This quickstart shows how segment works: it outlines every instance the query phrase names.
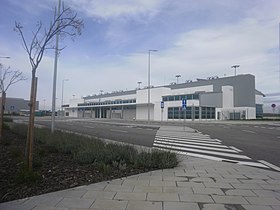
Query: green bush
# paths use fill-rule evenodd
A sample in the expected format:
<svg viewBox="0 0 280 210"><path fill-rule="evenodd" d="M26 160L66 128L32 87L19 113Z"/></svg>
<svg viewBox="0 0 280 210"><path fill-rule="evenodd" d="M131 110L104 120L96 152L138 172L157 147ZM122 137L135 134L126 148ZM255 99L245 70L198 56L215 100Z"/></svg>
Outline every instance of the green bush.
<svg viewBox="0 0 280 210"><path fill-rule="evenodd" d="M18 184L25 183L31 184L37 182L39 179L40 181L41 175L40 177L39 173L33 171L29 171L26 165L24 164L23 164L20 170L16 175L16 181Z"/></svg>
<svg viewBox="0 0 280 210"><path fill-rule="evenodd" d="M178 164L178 161L175 153L167 152L168 151L153 150L149 152L139 152L133 147L134 146L110 143L107 144L100 140L74 134L57 131L52 134L49 129L43 128L36 128L34 134L35 141L39 144L43 144L47 151L48 152L58 152L72 155L76 161L82 164L95 164L100 170L106 174L113 169L124 170L133 167L138 167L150 169L160 169L174 167ZM22 135L27 134L27 126L16 124L12 126L12 131ZM44 155L42 151L40 151L36 154L40 157Z"/></svg>

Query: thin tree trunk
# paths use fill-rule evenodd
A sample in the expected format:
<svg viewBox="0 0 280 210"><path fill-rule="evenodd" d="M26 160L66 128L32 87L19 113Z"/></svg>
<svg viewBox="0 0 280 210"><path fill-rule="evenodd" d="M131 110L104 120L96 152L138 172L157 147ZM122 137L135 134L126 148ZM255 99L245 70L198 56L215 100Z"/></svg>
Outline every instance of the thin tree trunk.
<svg viewBox="0 0 280 210"><path fill-rule="evenodd" d="M2 91L1 105L1 109L0 114L1 115L0 118L0 143L1 143L3 135L3 126L4 112L5 106L6 96L6 92L4 91Z"/></svg>
<svg viewBox="0 0 280 210"><path fill-rule="evenodd" d="M34 125L35 111L36 101L37 83L38 79L39 78L36 77L32 78L31 90L30 103L30 109L29 122L27 138L26 155L27 160L27 164L29 171L32 171L33 153L34 134Z"/></svg>

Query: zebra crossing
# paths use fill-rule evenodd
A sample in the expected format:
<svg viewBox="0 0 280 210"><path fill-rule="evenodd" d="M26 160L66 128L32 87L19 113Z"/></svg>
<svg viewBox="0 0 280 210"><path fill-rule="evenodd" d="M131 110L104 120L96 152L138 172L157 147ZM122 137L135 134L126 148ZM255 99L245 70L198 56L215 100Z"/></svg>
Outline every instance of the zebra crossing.
<svg viewBox="0 0 280 210"><path fill-rule="evenodd" d="M235 163L243 165L259 167L264 168L270 168L267 166L260 162L252 160L253 159L243 154L241 150L232 146L223 145L221 140L212 138L208 135L203 134L191 128L187 127L175 127L163 126L159 128L156 134L155 139L153 144L153 148L164 150L169 150L175 152L179 154L197 157L204 158L212 160L220 161L229 162Z"/></svg>

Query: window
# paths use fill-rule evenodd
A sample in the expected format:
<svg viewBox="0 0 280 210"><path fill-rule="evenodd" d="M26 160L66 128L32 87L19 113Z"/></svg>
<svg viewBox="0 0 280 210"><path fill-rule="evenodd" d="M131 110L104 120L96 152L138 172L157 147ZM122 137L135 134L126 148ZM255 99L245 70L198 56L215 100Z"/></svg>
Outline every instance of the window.
<svg viewBox="0 0 280 210"><path fill-rule="evenodd" d="M169 107L171 108L168 108L168 119L173 119L173 107Z"/></svg>
<svg viewBox="0 0 280 210"><path fill-rule="evenodd" d="M168 99L168 101L174 101L174 96L169 96Z"/></svg>

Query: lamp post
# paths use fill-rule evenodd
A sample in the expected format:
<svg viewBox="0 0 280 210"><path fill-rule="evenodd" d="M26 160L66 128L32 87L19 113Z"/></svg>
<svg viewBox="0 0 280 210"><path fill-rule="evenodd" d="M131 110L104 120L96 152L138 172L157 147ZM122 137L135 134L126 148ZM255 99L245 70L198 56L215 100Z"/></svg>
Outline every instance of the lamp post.
<svg viewBox="0 0 280 210"><path fill-rule="evenodd" d="M239 66L240 68L240 65L234 65L230 67L233 68L234 68L235 72L235 77L236 75L236 70Z"/></svg>
<svg viewBox="0 0 280 210"><path fill-rule="evenodd" d="M150 78L151 74L150 76L151 72L150 74L151 70L151 52L156 52L159 50L155 50L149 49L148 52L148 123L150 123L150 87L151 89L150 85L151 87L150 82Z"/></svg>
<svg viewBox="0 0 280 210"><path fill-rule="evenodd" d="M177 78L177 85L179 82L179 77L181 77L181 75L177 74L179 75L174 76Z"/></svg>
<svg viewBox="0 0 280 210"><path fill-rule="evenodd" d="M63 117L64 115L63 110L63 106L64 100L63 102L64 90L64 83L65 81L69 81L69 79L63 79L62 82L62 94L61 105L61 109L62 113L61 113Z"/></svg>
<svg viewBox="0 0 280 210"><path fill-rule="evenodd" d="M136 82L138 83L138 89L140 89L140 86L142 82L140 81Z"/></svg>

